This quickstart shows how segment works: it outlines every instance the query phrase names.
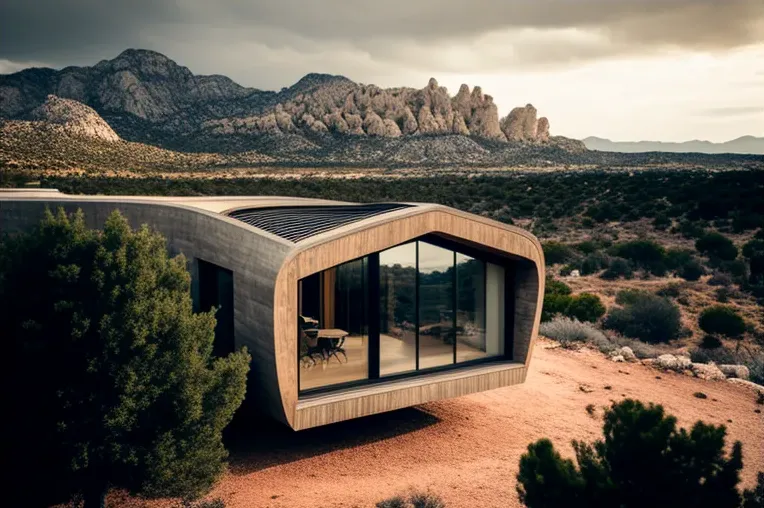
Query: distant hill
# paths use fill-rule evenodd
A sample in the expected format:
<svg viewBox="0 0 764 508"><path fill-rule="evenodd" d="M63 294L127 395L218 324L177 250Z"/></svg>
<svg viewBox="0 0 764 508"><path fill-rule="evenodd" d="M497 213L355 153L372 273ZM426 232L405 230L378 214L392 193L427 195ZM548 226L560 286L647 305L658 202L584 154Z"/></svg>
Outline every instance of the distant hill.
<svg viewBox="0 0 764 508"><path fill-rule="evenodd" d="M618 142L596 137L587 137L583 141L588 149L600 151L631 153L654 152L691 153L720 154L726 153L745 154L755 154L760 155L764 154L764 137L744 136L733 140L721 143L714 143L707 141L694 140L685 142L662 142L654 141Z"/></svg>

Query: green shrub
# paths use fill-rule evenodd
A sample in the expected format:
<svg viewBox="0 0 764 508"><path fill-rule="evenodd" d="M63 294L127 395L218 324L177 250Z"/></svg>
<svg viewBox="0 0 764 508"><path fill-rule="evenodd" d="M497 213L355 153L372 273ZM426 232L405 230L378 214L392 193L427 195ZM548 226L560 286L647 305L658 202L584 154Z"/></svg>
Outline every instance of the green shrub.
<svg viewBox="0 0 764 508"><path fill-rule="evenodd" d="M713 232L706 234L697 240L695 246L697 250L710 258L725 261L730 261L735 259L738 254L738 250L730 239L719 233Z"/></svg>
<svg viewBox="0 0 764 508"><path fill-rule="evenodd" d="M571 295L553 293L545 295L544 300L541 321L548 321L556 315L565 315L573 299Z"/></svg>
<svg viewBox="0 0 764 508"><path fill-rule="evenodd" d="M591 240L587 240L574 245L574 248L584 254L589 254L593 253L601 248L598 242Z"/></svg>
<svg viewBox="0 0 764 508"><path fill-rule="evenodd" d="M587 293L582 293L573 297L564 313L568 317L577 319L580 321L592 322L596 321L605 314L606 310L599 297L595 295Z"/></svg>
<svg viewBox="0 0 764 508"><path fill-rule="evenodd" d="M672 222L670 218L664 213L660 213L655 216L652 223L654 228L660 230L664 230L671 226Z"/></svg>
<svg viewBox="0 0 764 508"><path fill-rule="evenodd" d="M716 337L712 335L705 335L702 340L701 347L705 349L714 349L722 347L722 342Z"/></svg>
<svg viewBox="0 0 764 508"><path fill-rule="evenodd" d="M545 283L545 295L552 294L565 295L569 295L572 293L572 289L568 285L561 281L553 279L551 276L547 276Z"/></svg>
<svg viewBox="0 0 764 508"><path fill-rule="evenodd" d="M577 269L575 265L571 264L566 264L560 271L560 276L566 277L570 275L571 274L573 270Z"/></svg>
<svg viewBox="0 0 764 508"><path fill-rule="evenodd" d="M738 259L730 261L723 261L718 264L720 270L731 275L734 278L738 280L746 280L748 273L748 267L744 260Z"/></svg>
<svg viewBox="0 0 764 508"><path fill-rule="evenodd" d="M715 293L715 298L717 302L722 303L727 303L732 293L732 291L728 287L724 286L716 289L714 293Z"/></svg>
<svg viewBox="0 0 764 508"><path fill-rule="evenodd" d="M757 475L757 482L755 488L751 490L745 490L743 494L743 501L742 508L764 508L764 472L759 471Z"/></svg>
<svg viewBox="0 0 764 508"><path fill-rule="evenodd" d="M656 275L661 275L665 274L666 268L665 258L667 253L662 246L656 242L651 240L636 240L614 245L611 249L611 254L631 261L634 266L647 270Z"/></svg>
<svg viewBox="0 0 764 508"><path fill-rule="evenodd" d="M559 242L551 241L549 242L542 243L542 247L544 254L546 265L548 266L565 263L574 257L573 249L569 246Z"/></svg>
<svg viewBox="0 0 764 508"><path fill-rule="evenodd" d="M603 429L604 439L591 443L572 441L577 465L571 460L562 458L548 439L542 439L529 445L526 453L520 458L517 489L519 498L528 508L583 507L620 507L624 508L693 506L699 508L739 508L741 496L737 489L743 464L741 442L735 442L729 455L725 450L726 427L696 422L690 431L677 428L676 418L665 414L663 407L651 404L647 407L638 401L627 399L611 406L605 411Z"/></svg>
<svg viewBox="0 0 764 508"><path fill-rule="evenodd" d="M717 334L729 337L739 337L746 331L745 322L741 316L731 307L720 305L714 305L703 310L700 315L698 322L701 329L707 333L712 334Z"/></svg>
<svg viewBox="0 0 764 508"><path fill-rule="evenodd" d="M414 492L407 496L398 495L388 499L381 501L376 504L376 508L445 508L446 506L442 499L438 496L429 492Z"/></svg>
<svg viewBox="0 0 764 508"><path fill-rule="evenodd" d="M580 271L581 275L590 275L608 267L609 261L607 255L600 251L596 251L587 255L581 263Z"/></svg>
<svg viewBox="0 0 764 508"><path fill-rule="evenodd" d="M764 239L755 238L743 245L742 252L743 256L750 259L756 255L764 253Z"/></svg>
<svg viewBox="0 0 764 508"><path fill-rule="evenodd" d="M705 274L705 268L698 260L694 258L683 264L676 270L676 274L683 279L689 281L695 281L699 280L701 276Z"/></svg>
<svg viewBox="0 0 764 508"><path fill-rule="evenodd" d="M635 338L649 343L667 342L676 338L680 335L681 327L679 308L668 299L650 294L632 295L622 308L614 307L606 317L603 324L606 328L614 330L627 337Z"/></svg>
<svg viewBox="0 0 764 508"><path fill-rule="evenodd" d="M687 220L681 220L679 226L679 231L682 236L689 239L695 238L696 239L702 237L705 233L704 224L700 222L694 222Z"/></svg>
<svg viewBox="0 0 764 508"><path fill-rule="evenodd" d="M715 272L712 276L707 282L710 286L728 286L733 284L733 281L729 274L719 272Z"/></svg>
<svg viewBox="0 0 764 508"><path fill-rule="evenodd" d="M652 294L645 290L635 289L627 289L617 292L615 300L617 304L623 306L632 304L636 302L639 298L644 297L650 297Z"/></svg>
<svg viewBox="0 0 764 508"><path fill-rule="evenodd" d="M599 276L603 279L608 280L614 280L620 278L631 279L633 276L633 270L629 262L622 258L613 258L610 262L608 268Z"/></svg>
<svg viewBox="0 0 764 508"><path fill-rule="evenodd" d="M694 251L688 249L674 248L666 250L665 261L666 267L671 270L675 270L694 259Z"/></svg>

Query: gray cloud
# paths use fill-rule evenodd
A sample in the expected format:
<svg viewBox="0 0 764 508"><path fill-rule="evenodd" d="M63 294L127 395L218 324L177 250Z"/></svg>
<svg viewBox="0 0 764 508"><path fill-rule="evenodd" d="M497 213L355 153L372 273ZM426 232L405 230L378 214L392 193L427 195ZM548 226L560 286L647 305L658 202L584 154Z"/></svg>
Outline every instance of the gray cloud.
<svg viewBox="0 0 764 508"><path fill-rule="evenodd" d="M555 66L622 55L650 54L670 49L719 51L764 41L764 1L756 0L391 0L385 2L361 0L218 0L108 0L4 0L0 5L0 58L11 62L40 61L54 66L91 64L102 58L111 58L126 47L141 47L164 52L198 72L220 72L259 86L269 86L312 70L339 72L349 70L426 67L434 71L486 71L504 67ZM322 67L298 68L302 63Z"/></svg>

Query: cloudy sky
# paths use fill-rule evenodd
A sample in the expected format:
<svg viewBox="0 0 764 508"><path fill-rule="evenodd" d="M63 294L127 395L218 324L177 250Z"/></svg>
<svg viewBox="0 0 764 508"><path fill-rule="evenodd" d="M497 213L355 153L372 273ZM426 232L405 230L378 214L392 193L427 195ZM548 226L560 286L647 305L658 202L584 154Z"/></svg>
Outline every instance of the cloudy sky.
<svg viewBox="0 0 764 508"><path fill-rule="evenodd" d="M1 0L0 5L0 74L31 66L91 65L131 47L158 50L197 73L226 75L243 85L275 90L291 84L308 72L339 73L359 82L386 86L424 86L432 76L454 94L461 83L480 86L494 97L502 116L515 106L531 103L550 120L553 133L579 138L594 135L619 140L652 139L670 141L697 139L723 141L747 134L764 136L764 0L214 0Z"/></svg>

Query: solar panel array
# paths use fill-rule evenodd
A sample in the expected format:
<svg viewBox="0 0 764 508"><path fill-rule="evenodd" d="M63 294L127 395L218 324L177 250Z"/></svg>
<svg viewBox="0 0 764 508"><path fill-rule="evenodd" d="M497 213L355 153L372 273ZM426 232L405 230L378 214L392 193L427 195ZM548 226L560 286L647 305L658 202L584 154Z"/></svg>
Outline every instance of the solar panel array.
<svg viewBox="0 0 764 508"><path fill-rule="evenodd" d="M296 243L324 232L358 221L400 209L411 207L412 205L396 203L377 203L375 204L345 205L313 206L298 206L244 209L231 212L229 216L255 227L266 231L285 239Z"/></svg>

